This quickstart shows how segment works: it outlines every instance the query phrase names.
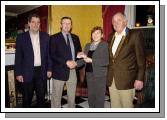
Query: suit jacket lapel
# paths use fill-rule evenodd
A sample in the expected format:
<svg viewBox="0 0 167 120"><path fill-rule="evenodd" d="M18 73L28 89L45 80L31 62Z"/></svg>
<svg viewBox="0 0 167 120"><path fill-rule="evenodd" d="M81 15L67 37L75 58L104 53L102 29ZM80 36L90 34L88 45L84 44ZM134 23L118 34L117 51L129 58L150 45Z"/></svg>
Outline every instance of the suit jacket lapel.
<svg viewBox="0 0 167 120"><path fill-rule="evenodd" d="M113 56L112 47L115 40L115 35L113 35L112 38L112 40L111 40L109 48L111 52L110 51L110 56L112 59Z"/></svg>
<svg viewBox="0 0 167 120"><path fill-rule="evenodd" d="M46 43L42 43L45 41L42 41L42 35L40 31L39 34L39 40L40 44L39 42L40 46L40 50L41 60L42 63L43 54L44 46L42 46Z"/></svg>
<svg viewBox="0 0 167 120"><path fill-rule="evenodd" d="M124 44L125 38L125 36L122 36L122 38L120 42L114 55L114 58L116 58L119 54Z"/></svg>
<svg viewBox="0 0 167 120"><path fill-rule="evenodd" d="M92 43L88 44L85 50L85 52L88 56L88 52L90 48L90 44Z"/></svg>
<svg viewBox="0 0 167 120"><path fill-rule="evenodd" d="M27 33L27 42L29 43L26 45L30 47L30 51L34 54L33 49L32 42L29 31Z"/></svg>
<svg viewBox="0 0 167 120"><path fill-rule="evenodd" d="M67 44L62 32L60 32L61 37L63 40L62 39L63 44L67 47L65 48L68 48Z"/></svg>
<svg viewBox="0 0 167 120"><path fill-rule="evenodd" d="M97 47L94 52L92 58L95 54L97 56L99 52L98 52L100 48L101 50L101 45L102 41L100 41L97 46ZM90 45L89 48L90 50Z"/></svg>
<svg viewBox="0 0 167 120"><path fill-rule="evenodd" d="M76 41L72 34L71 35L72 40L73 44L75 53L76 51L76 47L77 45L75 41Z"/></svg>
<svg viewBox="0 0 167 120"><path fill-rule="evenodd" d="M122 50L123 47L128 43L129 40L129 34L130 34L129 29L128 29L128 32L126 32L126 36L122 36L122 38L120 42L114 56L115 59L119 55L121 50ZM115 35L114 35L115 36ZM114 38L115 38L115 37ZM115 40L115 39L114 39ZM113 44L112 45L113 45Z"/></svg>

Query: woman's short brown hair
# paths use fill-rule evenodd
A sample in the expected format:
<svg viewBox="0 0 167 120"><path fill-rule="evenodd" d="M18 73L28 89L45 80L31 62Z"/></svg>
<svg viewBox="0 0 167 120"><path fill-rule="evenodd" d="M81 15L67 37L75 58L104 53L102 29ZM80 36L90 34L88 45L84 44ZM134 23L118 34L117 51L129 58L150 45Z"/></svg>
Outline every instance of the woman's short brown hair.
<svg viewBox="0 0 167 120"><path fill-rule="evenodd" d="M103 31L102 27L98 26L95 26L91 31L91 37L94 31L95 33L96 30L100 30L103 35Z"/></svg>
<svg viewBox="0 0 167 120"><path fill-rule="evenodd" d="M101 34L103 34L103 30L102 27L98 26L97 26L93 27L93 29L91 31L91 38L92 40L92 35L96 30L100 30L101 32Z"/></svg>

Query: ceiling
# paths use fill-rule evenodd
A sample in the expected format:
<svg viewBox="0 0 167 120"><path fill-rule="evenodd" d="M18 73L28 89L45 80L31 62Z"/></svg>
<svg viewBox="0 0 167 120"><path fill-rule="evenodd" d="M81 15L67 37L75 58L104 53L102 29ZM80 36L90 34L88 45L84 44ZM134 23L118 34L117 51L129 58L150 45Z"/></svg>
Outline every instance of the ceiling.
<svg viewBox="0 0 167 120"><path fill-rule="evenodd" d="M36 8L42 6L40 5L5 5L5 21L11 18L16 17L17 17L17 15L24 13Z"/></svg>
<svg viewBox="0 0 167 120"><path fill-rule="evenodd" d="M42 6L40 5L5 5L5 15L8 16L16 16L20 14L24 13L33 9Z"/></svg>

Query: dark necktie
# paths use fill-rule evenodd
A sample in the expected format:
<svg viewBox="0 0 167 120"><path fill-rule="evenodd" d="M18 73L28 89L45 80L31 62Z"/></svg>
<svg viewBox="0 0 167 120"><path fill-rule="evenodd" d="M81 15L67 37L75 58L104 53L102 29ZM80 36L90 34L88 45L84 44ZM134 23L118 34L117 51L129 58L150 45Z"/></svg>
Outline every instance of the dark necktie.
<svg viewBox="0 0 167 120"><path fill-rule="evenodd" d="M69 36L70 35L66 34L67 40L67 46L68 46L71 58L72 58L71 46L70 45Z"/></svg>

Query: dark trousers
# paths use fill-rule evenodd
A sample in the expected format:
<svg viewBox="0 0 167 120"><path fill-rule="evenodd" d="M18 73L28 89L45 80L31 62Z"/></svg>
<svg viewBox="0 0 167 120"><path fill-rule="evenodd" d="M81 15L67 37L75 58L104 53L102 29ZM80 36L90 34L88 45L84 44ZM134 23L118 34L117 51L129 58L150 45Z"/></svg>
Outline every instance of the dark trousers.
<svg viewBox="0 0 167 120"><path fill-rule="evenodd" d="M86 72L86 77L88 89L88 99L89 107L92 108L104 108L105 97L106 87L106 79L105 75L104 77L94 77L92 73L90 72Z"/></svg>
<svg viewBox="0 0 167 120"><path fill-rule="evenodd" d="M44 107L45 93L46 84L45 80L42 80L40 74L41 76L41 67L34 67L34 72L33 79L29 82L23 82L23 107L25 108L29 108L31 107L32 99L32 98L34 94L34 89L35 91L37 102L37 107ZM23 78L24 80L24 77Z"/></svg>

